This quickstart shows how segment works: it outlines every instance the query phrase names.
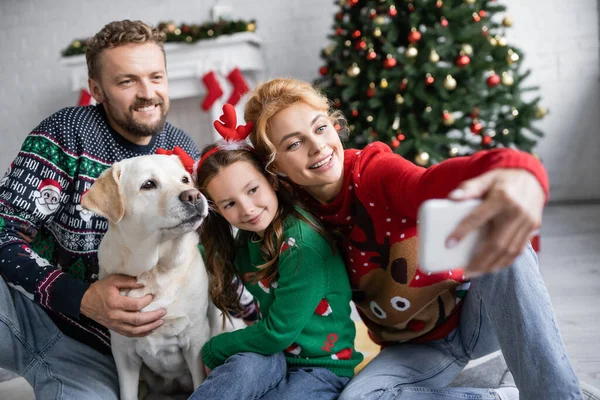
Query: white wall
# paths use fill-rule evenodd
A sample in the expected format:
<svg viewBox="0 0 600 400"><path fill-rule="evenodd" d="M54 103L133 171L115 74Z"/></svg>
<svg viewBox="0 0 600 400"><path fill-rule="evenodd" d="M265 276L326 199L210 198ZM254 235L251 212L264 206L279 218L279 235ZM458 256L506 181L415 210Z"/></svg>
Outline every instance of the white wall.
<svg viewBox="0 0 600 400"><path fill-rule="evenodd" d="M548 134L537 150L551 174L552 199L600 199L600 82L597 0L548 1L541 5L537 0L505 1L515 22L509 38L525 52L525 61L534 71L531 82L541 85L545 104L552 112L539 126ZM193 23L207 21L214 1L150 0L123 1L111 0L63 0L59 2L38 0L0 0L0 141L0 175L16 154L26 134L44 118L62 107L76 104L77 94L70 92L67 71L60 64L60 52L73 38L91 36L107 22L126 18L143 20L152 23L168 20ZM284 75L307 79L314 78L320 65L319 52L325 45L336 8L332 0L220 0L219 4L233 5L235 18L257 19L258 34L263 38L268 77ZM201 145L210 139L202 138L200 128L209 123L207 114L199 109L200 98L173 101L170 121L191 133Z"/></svg>

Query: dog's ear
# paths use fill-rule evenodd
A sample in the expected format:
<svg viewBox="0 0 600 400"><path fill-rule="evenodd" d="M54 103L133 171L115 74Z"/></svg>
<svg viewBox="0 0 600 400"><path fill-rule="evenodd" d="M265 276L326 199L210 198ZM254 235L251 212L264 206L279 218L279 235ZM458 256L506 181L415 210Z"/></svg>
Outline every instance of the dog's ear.
<svg viewBox="0 0 600 400"><path fill-rule="evenodd" d="M102 173L92 186L83 196L80 204L85 208L95 213L108 219L111 223L118 224L124 215L125 209L123 198L120 189L121 166L118 162Z"/></svg>

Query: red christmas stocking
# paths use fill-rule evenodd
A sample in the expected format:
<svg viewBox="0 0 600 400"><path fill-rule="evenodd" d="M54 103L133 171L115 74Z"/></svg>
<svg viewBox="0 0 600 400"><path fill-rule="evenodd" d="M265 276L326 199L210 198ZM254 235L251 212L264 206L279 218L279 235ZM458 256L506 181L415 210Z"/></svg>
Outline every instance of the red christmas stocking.
<svg viewBox="0 0 600 400"><path fill-rule="evenodd" d="M217 99L223 95L223 92L215 74L213 71L211 71L203 76L202 79L207 89L207 93L202 103L202 109L206 111L210 109Z"/></svg>
<svg viewBox="0 0 600 400"><path fill-rule="evenodd" d="M249 88L247 82L239 69L236 68L231 71L227 77L233 86L233 91L230 96L227 102L235 106L239 101L243 95L249 91Z"/></svg>
<svg viewBox="0 0 600 400"><path fill-rule="evenodd" d="M80 106L86 106L91 104L92 97L90 93L85 89L81 89L80 94L80 96L77 105Z"/></svg>

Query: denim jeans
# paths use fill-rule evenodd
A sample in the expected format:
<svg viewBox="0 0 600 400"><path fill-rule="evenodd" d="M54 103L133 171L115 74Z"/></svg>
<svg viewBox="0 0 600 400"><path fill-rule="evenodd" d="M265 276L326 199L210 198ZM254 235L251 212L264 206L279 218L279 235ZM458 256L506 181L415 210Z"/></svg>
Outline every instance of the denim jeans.
<svg viewBox="0 0 600 400"><path fill-rule="evenodd" d="M84 344L62 334L51 319L41 307L19 292L8 286L0 276L0 367L14 372L24 377L33 387L36 400L119 400L119 387L116 369L112 356L102 354Z"/></svg>
<svg viewBox="0 0 600 400"><path fill-rule="evenodd" d="M265 356L254 353L239 353L228 358L224 364L214 369L208 377L192 395L188 400L252 400L256 399L267 400L315 400L336 399L349 378L339 377L327 369L307 367L301 368L287 368L284 354L281 352L271 356Z"/></svg>
<svg viewBox="0 0 600 400"><path fill-rule="evenodd" d="M460 326L442 340L421 344L403 343L384 348L346 387L339 400L367 400L488 399L499 399L492 389L463 388L447 388L469 360L475 359L495 351L500 348L515 379L522 400L542 399L547 400L559 400L582 399L578 381L566 353L560 334L547 290L539 272L537 255L529 245L511 266L493 274L484 275L474 279L462 306Z"/></svg>

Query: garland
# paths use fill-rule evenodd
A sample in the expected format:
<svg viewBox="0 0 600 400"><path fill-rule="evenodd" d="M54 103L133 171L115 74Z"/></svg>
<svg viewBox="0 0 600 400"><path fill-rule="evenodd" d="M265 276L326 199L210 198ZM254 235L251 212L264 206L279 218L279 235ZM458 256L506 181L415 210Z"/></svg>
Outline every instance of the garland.
<svg viewBox="0 0 600 400"><path fill-rule="evenodd" d="M253 20L249 21L237 20L228 21L224 20L200 24L182 24L177 26L172 22L160 22L157 27L166 34L166 38L165 43L171 43L175 42L184 43L194 43L201 40L213 39L220 36L243 32L254 32L256 28L256 22ZM87 49L86 42L89 39L74 39L67 48L62 51L62 56L67 57L85 54Z"/></svg>

